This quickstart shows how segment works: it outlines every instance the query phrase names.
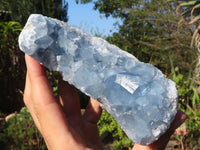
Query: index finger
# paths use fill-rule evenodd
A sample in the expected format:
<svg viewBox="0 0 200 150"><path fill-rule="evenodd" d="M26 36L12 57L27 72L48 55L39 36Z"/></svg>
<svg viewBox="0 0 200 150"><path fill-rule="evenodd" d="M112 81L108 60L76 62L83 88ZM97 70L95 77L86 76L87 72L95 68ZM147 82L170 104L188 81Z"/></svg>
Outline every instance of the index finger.
<svg viewBox="0 0 200 150"><path fill-rule="evenodd" d="M26 55L26 60L27 68L31 86L32 96L30 99L33 103L27 103L28 106L32 108L32 111L37 117L41 127L41 132L51 149L60 149L63 144L63 143L67 143L68 141L72 141L69 143L73 145L77 143L76 142L75 138L71 132L71 129L66 120L64 113L63 113L61 108L53 94L52 89L46 75L44 68L36 61L30 57L31 56Z"/></svg>

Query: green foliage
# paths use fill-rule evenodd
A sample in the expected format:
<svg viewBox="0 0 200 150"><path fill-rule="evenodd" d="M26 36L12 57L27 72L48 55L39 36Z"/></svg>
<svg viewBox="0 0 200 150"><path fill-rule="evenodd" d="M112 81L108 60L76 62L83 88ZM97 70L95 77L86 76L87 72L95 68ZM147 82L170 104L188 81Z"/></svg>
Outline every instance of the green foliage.
<svg viewBox="0 0 200 150"><path fill-rule="evenodd" d="M22 92L24 87L25 77L25 70L24 55L19 49L17 39L18 41L18 36L22 28L21 24L17 22L12 21L10 22L0 22L0 52L1 56L0 63L0 101L1 105L0 106L0 110L3 112L13 112L17 110L23 105L22 98Z"/></svg>
<svg viewBox="0 0 200 150"><path fill-rule="evenodd" d="M18 34L22 29L22 27L20 23L12 21L8 22L0 22L0 32L1 34L0 35L2 40L7 37L8 37L10 33L14 33Z"/></svg>
<svg viewBox="0 0 200 150"><path fill-rule="evenodd" d="M167 2L164 0L145 1L121 0L114 1L110 0L98 0L94 1L95 7L101 13L105 14L106 17L111 16L115 18L120 18L123 23L117 24L119 28L119 32L115 33L111 36L107 38L108 41L116 45L134 55L140 60L144 62L149 62L154 65L158 67L163 71L170 74L170 65L168 57L169 55L173 61L175 65L179 67L181 73L186 73L190 66L190 65L196 57L196 52L190 48L190 43L192 35L192 29L188 26L182 26L178 32L178 23L179 18L175 12L177 4L176 2Z"/></svg>
<svg viewBox="0 0 200 150"><path fill-rule="evenodd" d="M69 4L64 1L62 4L62 0L0 0L0 10L3 10L9 12L10 18L12 21L16 21L19 22L24 25L26 22L30 14L35 13L37 13L45 15L51 17L57 18L61 20L66 21L68 20L67 15L68 5Z"/></svg>
<svg viewBox="0 0 200 150"><path fill-rule="evenodd" d="M3 131L0 135L0 142L2 142L5 144L9 144L6 146L9 146L9 149L16 150L34 150L39 149L43 150L46 149L46 146L41 135L37 129L35 125L31 116L26 107L23 107L19 113L8 120L8 122L6 122L6 126L3 130Z"/></svg>
<svg viewBox="0 0 200 150"><path fill-rule="evenodd" d="M91 0L75 0L76 3L79 4L77 3L85 4L93 1Z"/></svg>
<svg viewBox="0 0 200 150"><path fill-rule="evenodd" d="M104 111L103 111L100 119L98 123L99 134L101 135L106 132L108 132L112 135L113 141L113 145L112 149L121 149L127 147L131 148L130 147L132 146L132 142L131 141L124 133L120 126L111 115Z"/></svg>
<svg viewBox="0 0 200 150"><path fill-rule="evenodd" d="M179 24L191 24L196 22L200 20L200 1L196 0L193 0L189 1L180 1L180 4L178 6L176 11L178 12L181 8L183 12L181 12L181 18Z"/></svg>
<svg viewBox="0 0 200 150"><path fill-rule="evenodd" d="M194 47L200 52L200 48L199 46L200 40L199 36L200 37L199 33L200 27L199 20L200 22L200 1L196 0L189 0L191 1L186 0L184 1L177 1L180 3L177 7L176 12L180 14L181 18L180 16L179 25L180 27L184 25L188 25L193 24L196 29L193 32L193 36L191 42L191 47L195 46ZM197 67L196 68L197 70Z"/></svg>
<svg viewBox="0 0 200 150"><path fill-rule="evenodd" d="M0 17L1 21L8 21L6 22L0 22L0 55L1 53L0 66L0 108L1 112L10 113L20 109L23 105L22 99L25 82L26 66L25 68L24 54L19 50L18 43L18 37L23 25L24 25L27 20L28 16L32 13L39 13L43 14L47 16L54 17L62 20L67 22L67 15L68 3L64 2L62 4L62 0L54 1L56 0L0 0ZM54 87L54 93L56 90Z"/></svg>
<svg viewBox="0 0 200 150"><path fill-rule="evenodd" d="M185 112L188 117L187 121L186 119L186 124L188 133L184 138L184 143L185 147L193 149L199 148L200 146L199 142L200 140L200 135L199 137L200 129L200 98L196 88L194 84L194 78L192 77L191 70L187 77L184 77L184 75L180 73L178 67L174 67L173 62L170 58L171 68L171 77L173 81L177 84L177 87L179 95L179 109L184 112Z"/></svg>
<svg viewBox="0 0 200 150"><path fill-rule="evenodd" d="M177 88L178 90L180 102L184 107L183 111L187 110L187 113L197 113L195 112L199 107L200 109L200 98L194 84L194 80L191 76L191 70L186 79L183 74L180 73L178 67L175 68L174 69L172 60L170 58L171 68L171 72L172 80L177 84Z"/></svg>

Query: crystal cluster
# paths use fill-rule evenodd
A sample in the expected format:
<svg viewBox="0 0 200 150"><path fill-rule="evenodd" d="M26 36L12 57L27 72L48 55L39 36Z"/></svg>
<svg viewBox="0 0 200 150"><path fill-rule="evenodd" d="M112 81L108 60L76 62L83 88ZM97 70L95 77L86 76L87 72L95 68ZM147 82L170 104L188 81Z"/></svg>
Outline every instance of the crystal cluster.
<svg viewBox="0 0 200 150"><path fill-rule="evenodd" d="M146 145L151 143L156 140L168 129L176 114L177 108L178 95L175 83L164 76L160 70L149 64L141 62L132 55L124 51L102 39L101 38L93 37L83 32L78 29L58 20L50 18L37 14L32 14L29 18L24 28L19 37L19 45L21 50L29 55L51 70L59 71L62 75L64 79L86 94L98 100L103 108L113 116L121 126L130 139L139 144Z"/></svg>

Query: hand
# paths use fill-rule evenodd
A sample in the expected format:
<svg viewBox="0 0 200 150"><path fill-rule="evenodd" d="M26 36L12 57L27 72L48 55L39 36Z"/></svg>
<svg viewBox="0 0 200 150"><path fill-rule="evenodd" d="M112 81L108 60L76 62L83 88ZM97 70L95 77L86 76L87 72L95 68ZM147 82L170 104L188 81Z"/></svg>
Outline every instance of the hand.
<svg viewBox="0 0 200 150"><path fill-rule="evenodd" d="M101 114L101 109L97 101L91 98L85 112L83 116L81 116L79 99L76 90L73 86L62 80L59 80L58 91L58 100L54 97L52 89L46 75L45 69L36 61L30 57L31 56L26 55L27 74L26 81L24 96L24 101L31 114L36 125L40 131L44 138L47 145L48 149L53 150L63 150L74 149L78 150L93 149L97 150L99 149L103 149L103 145L101 142L98 134L97 123L100 118ZM159 140L148 146L142 146L135 143L133 150L137 150L141 149L144 150L163 149L166 145L170 137L173 133L175 129L183 123L185 119L185 114L178 112L175 119L170 128Z"/></svg>
<svg viewBox="0 0 200 150"><path fill-rule="evenodd" d="M147 146L143 146L141 145L135 144L132 150L164 150L166 146L169 141L171 136L174 132L176 129L177 128L186 120L186 116L184 112L178 111L173 122L172 123L170 127L166 132L166 133L161 136L158 140L151 144Z"/></svg>
<svg viewBox="0 0 200 150"><path fill-rule="evenodd" d="M24 96L24 101L30 112L36 125L40 131L44 138L47 145L48 149L53 150L74 150L97 149L103 149L103 147L98 134L97 123L100 117L101 113L101 109L97 101L91 99L83 116L81 116L79 100L77 93L75 88L64 81L60 80L59 85L59 98L61 105L58 101L54 96L49 82L46 76L46 72L42 66L28 55L26 55L27 73L25 89Z"/></svg>

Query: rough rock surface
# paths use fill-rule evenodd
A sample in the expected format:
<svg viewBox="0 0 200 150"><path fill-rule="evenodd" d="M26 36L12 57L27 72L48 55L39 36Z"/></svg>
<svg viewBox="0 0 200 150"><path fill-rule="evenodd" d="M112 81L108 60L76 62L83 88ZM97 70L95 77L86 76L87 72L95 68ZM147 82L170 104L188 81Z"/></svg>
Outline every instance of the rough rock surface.
<svg viewBox="0 0 200 150"><path fill-rule="evenodd" d="M164 76L160 70L149 64L141 62L132 55L124 51L100 38L93 37L63 22L37 14L33 14L29 18L27 23L19 37L19 41L20 49L38 61L49 69L59 71L65 80L72 84L86 94L98 100L103 108L113 116L121 126L130 139L139 144L146 145L151 143L159 138L168 128L176 115L177 109L178 94L175 83Z"/></svg>

